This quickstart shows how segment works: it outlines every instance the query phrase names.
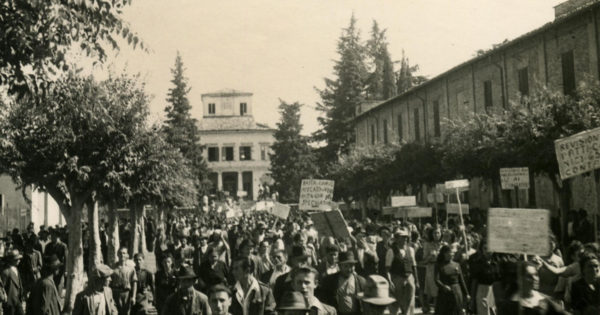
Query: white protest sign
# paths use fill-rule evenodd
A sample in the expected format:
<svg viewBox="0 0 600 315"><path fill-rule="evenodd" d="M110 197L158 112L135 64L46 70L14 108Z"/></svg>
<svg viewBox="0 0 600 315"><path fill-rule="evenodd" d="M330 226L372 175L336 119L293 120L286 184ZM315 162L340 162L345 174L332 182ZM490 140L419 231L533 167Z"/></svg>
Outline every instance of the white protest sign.
<svg viewBox="0 0 600 315"><path fill-rule="evenodd" d="M560 176L562 180L572 177L600 168L600 128L596 128L591 130L585 131L568 137L555 140L555 150L558 163Z"/></svg>
<svg viewBox="0 0 600 315"><path fill-rule="evenodd" d="M334 188L334 181L330 180L325 180L304 179L302 182L299 200L299 210L324 210L319 207L323 204L328 204L332 201Z"/></svg>
<svg viewBox="0 0 600 315"><path fill-rule="evenodd" d="M446 212L449 214L460 214L459 209L459 204L457 203L447 203L446 206ZM462 214L469 214L469 204L461 203Z"/></svg>
<svg viewBox="0 0 600 315"><path fill-rule="evenodd" d="M272 206L271 212L273 215L285 220L286 219L288 218L290 210L290 206L276 202L275 202L273 208Z"/></svg>
<svg viewBox="0 0 600 315"><path fill-rule="evenodd" d="M465 189L465 187L468 191L469 185L469 180L467 179L461 179L463 180L459 180L447 181L445 183L445 188L448 190L453 190L460 189L458 190Z"/></svg>
<svg viewBox="0 0 600 315"><path fill-rule="evenodd" d="M392 196L391 199L391 207L395 207L416 206L416 196Z"/></svg>
<svg viewBox="0 0 600 315"><path fill-rule="evenodd" d="M488 251L493 252L523 254L546 256L550 252L549 233L549 211L544 209L527 209L505 208L490 208L488 216Z"/></svg>
<svg viewBox="0 0 600 315"><path fill-rule="evenodd" d="M502 189L506 190L510 190L516 187L520 189L530 189L529 174L529 169L526 167L521 167L519 168L501 168L499 172L500 173L501 183Z"/></svg>
<svg viewBox="0 0 600 315"><path fill-rule="evenodd" d="M237 191L237 196L240 197L246 197L247 195L247 191Z"/></svg>
<svg viewBox="0 0 600 315"><path fill-rule="evenodd" d="M412 218L420 218L431 217L432 215L432 208L430 207L404 207L402 208L398 208L398 210L400 210L395 213L395 218L401 218L405 217Z"/></svg>

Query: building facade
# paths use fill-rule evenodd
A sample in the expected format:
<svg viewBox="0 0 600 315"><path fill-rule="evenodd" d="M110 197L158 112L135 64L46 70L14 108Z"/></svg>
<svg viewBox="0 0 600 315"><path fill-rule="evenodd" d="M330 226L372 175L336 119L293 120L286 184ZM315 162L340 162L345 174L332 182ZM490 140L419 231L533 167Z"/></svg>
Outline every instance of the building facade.
<svg viewBox="0 0 600 315"><path fill-rule="evenodd" d="M358 107L355 112L355 125L356 143L360 146L417 141L428 142L440 140L445 133L443 119L467 118L474 113L490 113L502 111L508 104L545 86L552 90L571 95L582 81L592 82L600 79L600 0L571 0L555 6L555 19L543 26L463 63L396 97L365 108ZM574 196L572 208L597 209L596 194L585 194L593 180L579 176L571 181ZM548 178L535 178L535 206L555 210L559 208L558 199ZM480 187L472 187L470 195L481 197L481 208L489 207L489 194ZM529 204L527 194L522 194L521 204Z"/></svg>
<svg viewBox="0 0 600 315"><path fill-rule="evenodd" d="M230 90L223 90L202 95L203 111L203 117L199 122L201 142L205 147L204 156L211 171L209 177L216 191L222 191L231 196L242 196L248 199L257 200L260 183L269 177L270 161L269 154L274 140L273 136L274 130L266 125L255 122L252 114L253 110L252 93Z"/></svg>
<svg viewBox="0 0 600 315"><path fill-rule="evenodd" d="M50 226L63 226L66 222L59 209L57 204L54 200L48 193L39 191L28 187L23 190L17 186L10 176L3 174L0 177L0 234L4 236L6 232L11 231L16 228L23 232L29 223L33 221L36 232L41 225Z"/></svg>

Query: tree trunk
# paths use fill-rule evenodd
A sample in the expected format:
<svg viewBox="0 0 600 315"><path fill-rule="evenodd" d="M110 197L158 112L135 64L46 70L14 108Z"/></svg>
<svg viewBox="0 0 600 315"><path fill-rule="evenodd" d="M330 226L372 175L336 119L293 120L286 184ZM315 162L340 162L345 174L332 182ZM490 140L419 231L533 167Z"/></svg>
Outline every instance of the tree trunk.
<svg viewBox="0 0 600 315"><path fill-rule="evenodd" d="M83 256L82 233L81 221L82 217L83 204L72 201L73 205L69 208L62 208L61 210L67 222L68 232L68 243L67 272L67 284L64 305L65 313L71 313L74 305L76 295L83 289L84 271Z"/></svg>
<svg viewBox="0 0 600 315"><path fill-rule="evenodd" d="M99 232L99 224L98 203L91 199L86 202L86 206L88 211L88 227L89 237L88 235L89 258L88 279L91 279L92 270L95 270L97 266L103 262L101 247L100 237Z"/></svg>
<svg viewBox="0 0 600 315"><path fill-rule="evenodd" d="M119 249L120 245L119 234L119 219L117 213L116 205L112 204L109 204L108 213L108 222L109 224L107 234L108 234L107 247L107 264L112 267L114 267L117 261L117 253Z"/></svg>
<svg viewBox="0 0 600 315"><path fill-rule="evenodd" d="M143 205L139 205L134 202L130 208L131 228L131 234L130 255L132 256L139 252L145 252L145 234L144 213L144 209Z"/></svg>

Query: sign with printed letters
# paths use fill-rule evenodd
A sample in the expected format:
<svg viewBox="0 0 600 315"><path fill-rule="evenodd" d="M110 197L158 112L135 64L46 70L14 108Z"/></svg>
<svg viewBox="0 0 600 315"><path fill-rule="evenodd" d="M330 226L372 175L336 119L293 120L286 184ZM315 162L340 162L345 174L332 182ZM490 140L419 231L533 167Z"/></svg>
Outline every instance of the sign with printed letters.
<svg viewBox="0 0 600 315"><path fill-rule="evenodd" d="M501 168L499 172L500 173L501 183L502 189L506 190L510 190L515 188L524 189L530 189L529 174L529 169L526 167L521 167L519 168Z"/></svg>
<svg viewBox="0 0 600 315"><path fill-rule="evenodd" d="M300 194L299 199L299 210L324 210L321 206L323 204L329 205L332 200L333 196L334 188L334 181L329 180L304 179L302 181Z"/></svg>
<svg viewBox="0 0 600 315"><path fill-rule="evenodd" d="M559 168L560 178L564 180L600 168L600 128L596 128L567 137L555 140L555 152Z"/></svg>

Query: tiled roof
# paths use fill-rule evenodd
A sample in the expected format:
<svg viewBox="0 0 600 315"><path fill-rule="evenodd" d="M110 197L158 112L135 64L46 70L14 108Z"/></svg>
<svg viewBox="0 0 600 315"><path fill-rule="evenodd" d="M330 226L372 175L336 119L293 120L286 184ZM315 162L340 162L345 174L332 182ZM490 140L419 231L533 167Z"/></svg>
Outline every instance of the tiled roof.
<svg viewBox="0 0 600 315"><path fill-rule="evenodd" d="M216 116L214 117L206 117L198 121L198 126L201 131L224 131L247 130L274 130L267 125L255 122L253 116Z"/></svg>

